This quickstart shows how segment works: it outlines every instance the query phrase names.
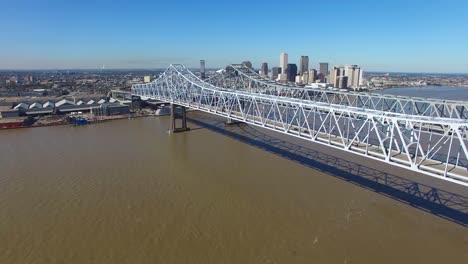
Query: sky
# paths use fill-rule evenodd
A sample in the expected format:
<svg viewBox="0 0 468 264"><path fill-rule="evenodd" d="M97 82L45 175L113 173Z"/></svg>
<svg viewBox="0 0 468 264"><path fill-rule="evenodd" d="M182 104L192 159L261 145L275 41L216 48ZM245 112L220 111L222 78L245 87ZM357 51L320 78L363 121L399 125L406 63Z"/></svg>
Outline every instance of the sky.
<svg viewBox="0 0 468 264"><path fill-rule="evenodd" d="M309 56L310 68L317 68L318 62L328 62L332 65L347 64L356 64L368 71L468 73L468 0L385 0L375 1L349 0L317 1L313 0L279 1L246 0L224 1L200 0L196 1L166 0L131 1L107 0L0 0L0 69L97 69L104 65L106 69L119 68L164 68L173 63L182 63L189 67L197 67L200 59L205 59L207 68L220 68L228 64L250 60L257 69L262 62L268 62L271 67L279 64L279 53L288 52L290 63L298 63L301 55Z"/></svg>

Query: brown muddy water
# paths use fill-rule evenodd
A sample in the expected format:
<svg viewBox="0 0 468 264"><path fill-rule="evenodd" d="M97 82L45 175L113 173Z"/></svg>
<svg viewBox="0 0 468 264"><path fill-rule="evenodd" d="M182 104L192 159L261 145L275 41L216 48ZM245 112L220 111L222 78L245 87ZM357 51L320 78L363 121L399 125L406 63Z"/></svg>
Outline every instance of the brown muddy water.
<svg viewBox="0 0 468 264"><path fill-rule="evenodd" d="M249 263L468 263L468 228L311 168L191 123L192 131L171 135L167 133L169 117L149 118L122 120L81 127L66 126L0 131L0 263Z"/></svg>

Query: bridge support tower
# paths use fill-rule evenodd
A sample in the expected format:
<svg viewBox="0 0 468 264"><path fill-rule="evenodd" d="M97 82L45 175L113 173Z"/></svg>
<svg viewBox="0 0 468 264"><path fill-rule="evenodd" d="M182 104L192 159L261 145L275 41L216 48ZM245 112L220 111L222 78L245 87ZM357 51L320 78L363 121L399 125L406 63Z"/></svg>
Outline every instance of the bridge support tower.
<svg viewBox="0 0 468 264"><path fill-rule="evenodd" d="M187 126L186 114L186 110L185 106L180 106L181 113L177 113L176 110L176 105L171 103L170 107L171 115L171 123L170 132L173 133L184 132L190 130ZM180 119L181 121L181 125L179 128L177 125L177 120Z"/></svg>

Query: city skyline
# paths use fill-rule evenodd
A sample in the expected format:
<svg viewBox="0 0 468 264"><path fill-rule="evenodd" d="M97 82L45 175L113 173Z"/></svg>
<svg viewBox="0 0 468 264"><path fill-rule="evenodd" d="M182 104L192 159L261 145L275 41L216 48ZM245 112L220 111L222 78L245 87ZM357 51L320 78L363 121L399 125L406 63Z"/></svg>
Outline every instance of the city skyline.
<svg viewBox="0 0 468 264"><path fill-rule="evenodd" d="M468 42L464 27L468 22L463 13L468 5L467 1L452 0L440 5L440 1L413 1L409 3L399 0L388 3L373 3L371 7L366 0L352 2L338 1L333 4L341 6L330 15L331 6L324 3L297 3L301 8L293 6L241 1L235 6L222 3L207 1L203 4L180 1L176 3L154 3L143 1L113 5L110 1L66 3L51 0L46 4L22 0L3 3L4 11L0 19L0 29L6 37L0 44L0 69L11 70L20 69L99 69L104 65L109 69L133 69L164 68L173 63L181 63L193 68L198 67L200 59L206 59L206 68L221 68L226 65L249 60L257 70L264 61L271 67L278 66L277 54L287 51L291 62L299 65L300 55L309 56L309 63L314 69L319 62L327 62L331 65L357 64L368 71L407 72L468 73L468 55L464 50L464 43ZM280 12L290 19L284 24L273 25L274 19ZM344 23L356 24L349 30L343 30L340 26ZM293 25L310 25L310 31ZM240 22L239 15L248 18ZM171 14L178 14L177 19Z"/></svg>

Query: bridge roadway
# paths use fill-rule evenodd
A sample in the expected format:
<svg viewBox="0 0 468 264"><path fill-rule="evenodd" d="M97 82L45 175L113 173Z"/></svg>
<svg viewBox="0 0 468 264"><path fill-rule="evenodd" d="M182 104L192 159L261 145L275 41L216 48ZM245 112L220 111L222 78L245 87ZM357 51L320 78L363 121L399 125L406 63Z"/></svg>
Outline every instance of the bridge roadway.
<svg viewBox="0 0 468 264"><path fill-rule="evenodd" d="M405 111L411 103L407 103L402 107L394 107L403 103L392 103L391 110L385 111L378 109L382 104L370 104L378 107L353 106L349 100L343 104L332 103L303 97L310 92L304 90L299 93L292 87L293 92L286 96L273 95L271 88L265 87L263 83L255 84L254 79L249 79L249 85L239 89L239 80L231 82L224 81L227 87L219 87L200 79L182 65L172 65L153 83L133 85L132 94L147 99L161 100L261 127L306 140L315 142L355 154L382 161L395 166L402 167L444 180L468 186L468 161L467 138L468 119L465 118L466 111L463 102L450 102L432 100L427 103L418 101L412 108L415 113L408 114ZM263 86L262 90L248 88ZM363 102L362 99L354 99L353 103L357 101ZM288 94L286 87L282 92ZM301 97L293 96L301 93ZM410 98L407 102L414 102ZM325 97L329 97L325 91ZM283 87L288 86L277 84ZM442 109L452 109L447 111Z"/></svg>

